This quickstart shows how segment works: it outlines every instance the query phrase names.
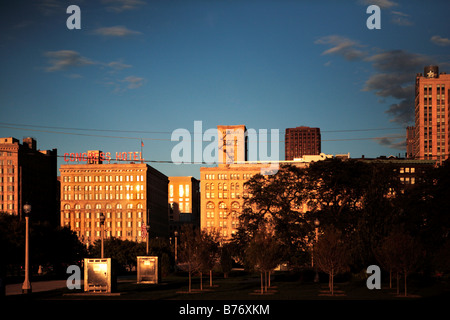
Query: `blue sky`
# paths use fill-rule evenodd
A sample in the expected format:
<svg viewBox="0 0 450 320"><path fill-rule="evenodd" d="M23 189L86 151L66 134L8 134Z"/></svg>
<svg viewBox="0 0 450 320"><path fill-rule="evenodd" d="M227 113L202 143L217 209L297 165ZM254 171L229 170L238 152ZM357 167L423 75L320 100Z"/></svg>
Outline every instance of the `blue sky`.
<svg viewBox="0 0 450 320"><path fill-rule="evenodd" d="M404 154L405 126L413 124L414 78L427 64L438 64L441 71L450 72L450 29L448 1L355 0L351 1L220 1L71 0L67 1L46 0L30 1L3 1L0 5L0 129L0 137L36 137L40 149L58 148L58 154L99 149L105 152L140 151L140 140L144 142L145 160L171 162L171 149L179 142L170 141L172 131L181 128L194 132L194 121L202 121L203 131L221 125L245 124L248 129L280 129L280 158L284 160L284 132L286 128L300 126L320 127L322 132L322 152L329 154L350 153L351 157ZM152 162L151 165L167 175L191 175L199 178L199 166ZM370 30L366 27L367 7L376 3L381 9L381 30ZM66 7L73 4L81 8L81 30L68 30Z"/></svg>

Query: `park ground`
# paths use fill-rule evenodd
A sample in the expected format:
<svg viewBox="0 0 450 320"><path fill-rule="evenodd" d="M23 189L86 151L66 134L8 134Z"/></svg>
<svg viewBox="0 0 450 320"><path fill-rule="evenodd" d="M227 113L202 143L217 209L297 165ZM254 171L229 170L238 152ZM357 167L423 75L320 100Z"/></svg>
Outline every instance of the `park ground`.
<svg viewBox="0 0 450 320"><path fill-rule="evenodd" d="M232 271L227 279L221 274L214 274L213 286L209 286L209 276L203 276L203 290L200 290L200 281L198 276L192 278L192 292L188 292L188 274L173 274L163 278L159 284L137 284L135 273L117 277L117 289L111 294L84 293L82 285L80 290L70 290L64 286L64 280L42 281L41 287L42 291L34 292L30 296L19 294L8 294L0 303L5 302L4 307L27 313L31 316L39 314L48 315L50 319L59 319L70 310L71 316L105 319L108 315L115 319L119 310L131 310L130 318L141 317L149 313L158 315L154 319L218 319L245 318L284 319L298 313L304 315L294 318L304 318L313 311L321 315L321 320L326 315L334 317L339 314L346 314L348 318L360 319L362 315L383 316L396 314L403 317L409 315L414 318L419 314L435 315L438 310L446 308L450 299L450 284L448 279L436 278L411 277L408 281L408 293L405 298L402 284L398 296L394 281L393 288L389 288L389 279L383 279L381 289L368 290L364 277L341 277L336 278L334 296L329 293L327 276L323 273L319 282L314 282L311 274L307 275L287 272L276 272L271 278L271 287L261 295L260 275L239 271ZM183 314L187 309L200 310L208 306L214 310L210 317L204 314L187 315ZM59 288L50 287L45 291L45 282L54 285L59 283ZM35 278L34 287L38 289L38 279Z"/></svg>
<svg viewBox="0 0 450 320"><path fill-rule="evenodd" d="M335 283L334 296L330 293L328 285L328 278L326 274L320 274L320 282L312 282L312 276L307 274L287 272L276 272L271 277L270 287L261 294L260 274L250 273L240 270L235 270L225 279L222 274L214 274L212 287L210 286L209 275L203 275L202 290L200 290L200 280L198 276L192 276L191 293L189 291L187 274L173 274L163 278L159 284L138 284L136 280L136 274L121 275L117 279L117 287L111 295L88 293L83 292L83 282L80 290L75 289L70 290L60 281L60 288L39 291L31 294L33 300L192 300L403 300L418 300L450 298L450 280L441 278L416 276L411 276L408 280L407 296L404 296L403 277L400 281L399 294L397 294L396 282L395 277L392 281L392 288L389 288L389 279L385 277L382 281L381 289L368 289L363 275L338 277ZM23 295L18 294L7 289L6 300L17 300L24 299ZM37 288L41 281L38 277L31 280Z"/></svg>

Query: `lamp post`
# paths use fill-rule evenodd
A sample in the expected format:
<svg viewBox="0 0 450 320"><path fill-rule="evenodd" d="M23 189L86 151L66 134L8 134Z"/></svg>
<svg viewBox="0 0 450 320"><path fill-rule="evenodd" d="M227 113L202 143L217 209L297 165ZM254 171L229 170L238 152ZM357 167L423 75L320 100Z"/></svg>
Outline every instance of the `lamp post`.
<svg viewBox="0 0 450 320"><path fill-rule="evenodd" d="M318 240L318 228L320 224L320 221L316 218L314 222L315 228L315 244L317 244ZM315 266L315 275L314 282L319 282L319 276L317 266Z"/></svg>
<svg viewBox="0 0 450 320"><path fill-rule="evenodd" d="M32 206L27 203L26 203L23 208L25 215L26 225L25 246L25 279L22 288L22 293L27 294L31 293L32 289L31 284L29 280L29 214L31 211L31 207Z"/></svg>
<svg viewBox="0 0 450 320"><path fill-rule="evenodd" d="M146 254L148 257L149 253L149 237L150 225L147 224L146 227L147 234L146 237Z"/></svg>
<svg viewBox="0 0 450 320"><path fill-rule="evenodd" d="M104 226L105 218L106 218L104 214L102 213L100 213L100 217L101 233L101 257L103 260L104 256Z"/></svg>
<svg viewBox="0 0 450 320"><path fill-rule="evenodd" d="M174 232L175 240L175 264L177 264L177 242L178 232L176 231Z"/></svg>

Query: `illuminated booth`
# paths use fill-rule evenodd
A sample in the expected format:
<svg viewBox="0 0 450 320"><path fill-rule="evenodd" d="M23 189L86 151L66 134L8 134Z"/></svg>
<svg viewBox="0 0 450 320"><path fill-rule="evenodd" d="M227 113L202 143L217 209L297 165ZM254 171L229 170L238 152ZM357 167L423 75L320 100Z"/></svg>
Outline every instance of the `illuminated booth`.
<svg viewBox="0 0 450 320"><path fill-rule="evenodd" d="M137 283L145 283L158 284L160 280L159 264L159 260L157 256L137 256Z"/></svg>
<svg viewBox="0 0 450 320"><path fill-rule="evenodd" d="M111 263L111 258L97 259L92 259L84 258L84 292L101 293L110 293L114 291L116 287L116 279Z"/></svg>

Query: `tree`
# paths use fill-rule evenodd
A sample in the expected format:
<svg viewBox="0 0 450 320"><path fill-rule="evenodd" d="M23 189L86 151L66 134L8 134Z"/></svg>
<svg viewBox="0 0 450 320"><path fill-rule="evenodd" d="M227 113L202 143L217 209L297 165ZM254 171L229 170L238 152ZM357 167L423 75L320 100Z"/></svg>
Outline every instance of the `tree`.
<svg viewBox="0 0 450 320"><path fill-rule="evenodd" d="M189 287L188 291L191 292L191 282L192 274L200 270L201 264L200 250L201 236L199 231L191 226L187 225L182 227L181 234L178 257L179 261L179 267L183 270L188 271L189 281Z"/></svg>
<svg viewBox="0 0 450 320"><path fill-rule="evenodd" d="M260 272L261 278L261 295L265 291L267 292L268 285L267 276L270 280L270 272L278 266L281 261L281 256L279 255L281 244L265 226L261 226L258 232L249 244L245 251L247 265L253 269Z"/></svg>
<svg viewBox="0 0 450 320"><path fill-rule="evenodd" d="M348 270L350 259L348 251L348 246L345 241L341 231L333 227L328 227L320 237L315 247L314 254L314 259L320 269L329 275L329 286L331 294L334 295L334 276Z"/></svg>
<svg viewBox="0 0 450 320"><path fill-rule="evenodd" d="M228 274L232 269L233 263L233 259L231 253L230 244L226 243L225 242L220 249L220 263L221 269L224 274L224 278L228 278Z"/></svg>
<svg viewBox="0 0 450 320"><path fill-rule="evenodd" d="M422 255L422 248L419 242L411 236L407 234L401 229L395 229L382 242L378 250L378 256L380 263L390 271L395 271L398 273L403 273L404 277L404 295L407 296L407 276L414 272L418 266L418 262ZM397 293L399 293L399 287L397 282Z"/></svg>
<svg viewBox="0 0 450 320"><path fill-rule="evenodd" d="M214 267L218 261L218 247L220 235L218 231L213 231L209 233L205 231L201 230L199 233L199 241L198 245L199 247L199 251L200 267L199 267L201 282L201 291L202 289L202 276L203 272L209 272L210 276L210 285L212 288L212 272Z"/></svg>
<svg viewBox="0 0 450 320"><path fill-rule="evenodd" d="M248 191L249 196L245 197L243 208L239 218L240 222L238 230L233 239L233 243L243 252L247 246L254 238L262 225L268 228L273 232L273 237L278 239L279 243L279 250L278 255L283 259L292 263L299 263L306 262L308 257L308 242L307 240L313 230L302 211L303 201L305 197L305 189L303 185L304 177L304 169L289 165L282 165L276 174L266 176L259 174L254 176L244 184L244 188ZM245 257L240 257L241 261Z"/></svg>

